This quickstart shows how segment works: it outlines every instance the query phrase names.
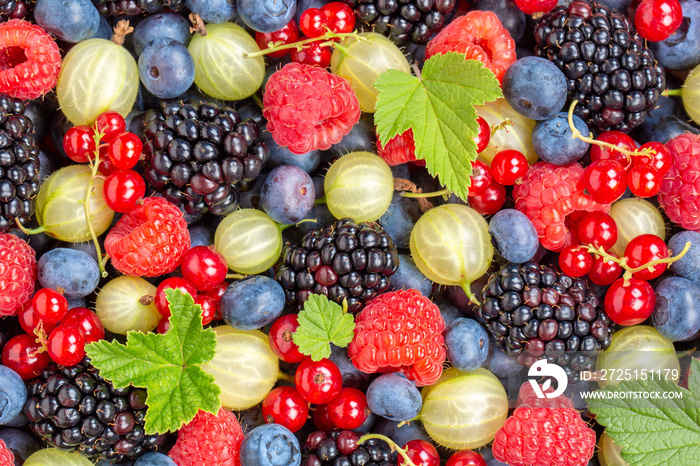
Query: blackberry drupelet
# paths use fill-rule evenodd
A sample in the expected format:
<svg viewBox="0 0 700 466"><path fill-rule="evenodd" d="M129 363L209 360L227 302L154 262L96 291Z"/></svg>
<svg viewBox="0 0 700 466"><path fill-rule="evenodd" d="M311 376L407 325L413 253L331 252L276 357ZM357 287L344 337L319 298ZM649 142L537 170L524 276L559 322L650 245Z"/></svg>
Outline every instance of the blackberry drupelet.
<svg viewBox="0 0 700 466"><path fill-rule="evenodd" d="M578 100L574 113L588 123L590 128L602 132L612 130L628 132L643 122L648 112L655 107L661 93L665 88L665 72L626 15L601 3L584 0L575 0L568 5L558 6L542 17L535 28L536 54L547 58L563 71L567 79L569 101Z"/></svg>
<svg viewBox="0 0 700 466"><path fill-rule="evenodd" d="M457 0L342 0L354 10L360 25L375 32L385 35L398 45L404 45L410 42L417 44L426 44L434 33L438 33L446 23L446 17L456 8Z"/></svg>
<svg viewBox="0 0 700 466"><path fill-rule="evenodd" d="M92 2L97 8L100 14L104 16L135 16L143 14L151 14L166 9L174 11L184 10L185 0L92 0Z"/></svg>
<svg viewBox="0 0 700 466"><path fill-rule="evenodd" d="M33 433L47 444L66 450L76 450L88 458L103 458L116 462L121 462L136 458L148 452L161 448L166 439L164 435L146 435L144 430L146 390L132 387L117 389L108 381L101 378L95 368L90 365L89 359L85 358L78 365L65 367L52 364L28 384L28 397L24 411L29 420Z"/></svg>
<svg viewBox="0 0 700 466"><path fill-rule="evenodd" d="M4 22L13 19L23 19L32 11L35 1L27 0L0 0L0 22Z"/></svg>
<svg viewBox="0 0 700 466"><path fill-rule="evenodd" d="M24 114L25 106L21 101L0 94L0 231L6 231L16 227L16 218L25 225L34 212L34 198L38 194L40 186L39 177L39 150L37 142L34 138L33 122Z"/></svg>
<svg viewBox="0 0 700 466"><path fill-rule="evenodd" d="M506 353L523 365L529 366L537 360L544 358L563 367L571 381L579 381L580 371L594 370L596 354L610 346L614 330L612 323L603 309L602 301L593 291L589 290L587 280L580 278L572 278L551 267L529 262L520 265L508 263L490 277L481 294L482 305L477 309L477 317L487 330L495 343L504 349Z"/></svg>
<svg viewBox="0 0 700 466"><path fill-rule="evenodd" d="M318 431L311 433L306 439L302 448L302 459L301 466L396 466L398 457L397 453L392 451L388 443L378 439L370 439L357 446L358 434L351 431L334 430L329 433Z"/></svg>
<svg viewBox="0 0 700 466"><path fill-rule="evenodd" d="M257 178L269 158L268 148L260 138L259 125L252 119L243 120L233 108L227 107L222 108L211 102L162 101L160 110L149 110L145 117L147 141L144 145L146 182L168 200L189 214L196 215L209 211L216 215L225 215L236 209L239 199L239 190Z"/></svg>
<svg viewBox="0 0 700 466"><path fill-rule="evenodd" d="M304 235L301 246L286 245L282 253L283 263L276 271L276 279L285 290L287 304L301 306L308 298L310 294L322 294L341 305L347 298L348 309L354 313L359 312L365 303L389 289L391 276L398 270L399 260L398 253L390 237L379 225L372 223L363 223L357 224L347 218L323 229L311 230Z"/></svg>

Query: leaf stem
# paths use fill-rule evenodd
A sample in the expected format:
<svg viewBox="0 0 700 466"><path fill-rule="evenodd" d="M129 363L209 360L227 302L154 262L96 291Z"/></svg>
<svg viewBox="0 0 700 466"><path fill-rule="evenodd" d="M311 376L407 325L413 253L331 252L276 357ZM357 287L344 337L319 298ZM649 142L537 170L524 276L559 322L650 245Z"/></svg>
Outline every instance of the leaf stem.
<svg viewBox="0 0 700 466"><path fill-rule="evenodd" d="M406 450L400 447L390 438L380 434L366 434L361 436L356 443L359 445L370 439L378 439L384 441L389 444L392 450L394 450L398 452L404 460L404 466L417 466L411 459L408 455Z"/></svg>
<svg viewBox="0 0 700 466"><path fill-rule="evenodd" d="M255 52L242 54L244 58L253 58L284 50L296 49L301 52L305 45L309 45L317 42L321 42L320 46L327 46L332 45L336 42L332 39L342 39L350 37L354 37L360 40L368 40L355 31L348 33L335 33L327 29L327 32L320 36L306 39L287 44L275 45Z"/></svg>
<svg viewBox="0 0 700 466"><path fill-rule="evenodd" d="M637 267L633 268L628 265L626 257L619 258L605 251L602 246L585 245L587 252L603 258L607 261L616 263L625 270L622 278L626 281L630 280L634 274L647 269L651 270L658 265L666 264L670 264L682 258L689 250L692 244L688 240L685 244L681 252L674 256L650 261Z"/></svg>
<svg viewBox="0 0 700 466"><path fill-rule="evenodd" d="M93 159L88 161L91 171L91 177L86 190L86 195L83 204L86 217L86 221L90 235L95 246L98 260L98 265L102 278L109 276L105 268L108 257L103 257L100 245L95 231L93 226L90 205L90 198L95 188L94 181L99 176L98 172L100 160L100 142L103 135L95 126L94 131L95 150Z"/></svg>

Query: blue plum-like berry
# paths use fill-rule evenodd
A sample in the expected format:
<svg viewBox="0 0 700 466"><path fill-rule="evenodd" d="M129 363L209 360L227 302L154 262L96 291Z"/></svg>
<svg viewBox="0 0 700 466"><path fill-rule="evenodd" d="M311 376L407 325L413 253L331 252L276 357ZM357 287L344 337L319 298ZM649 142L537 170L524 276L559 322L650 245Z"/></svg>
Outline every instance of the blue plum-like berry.
<svg viewBox="0 0 700 466"><path fill-rule="evenodd" d="M254 276L231 284L224 293L220 302L220 310L223 320L230 326L244 330L258 329L272 322L281 315L284 308L285 300L284 289L274 280L265 276Z"/></svg>
<svg viewBox="0 0 700 466"><path fill-rule="evenodd" d="M240 19L249 27L254 30L259 32L268 33L276 31L288 24L290 20L294 17L296 9L296 0L237 0L236 4Z"/></svg>
<svg viewBox="0 0 700 466"><path fill-rule="evenodd" d="M518 43L525 33L526 27L526 14L517 6L513 0L477 0L474 6L474 10L489 11L495 13L503 25L508 31L513 40Z"/></svg>
<svg viewBox="0 0 700 466"><path fill-rule="evenodd" d="M287 428L275 423L269 423L257 427L245 436L240 448L240 458L241 466L290 466L299 465L301 461L301 455L299 441Z"/></svg>
<svg viewBox="0 0 700 466"><path fill-rule="evenodd" d="M186 0L185 6L189 9L200 16L204 22L217 24L226 22L232 20L236 14L236 9L233 2L226 0Z"/></svg>
<svg viewBox="0 0 700 466"><path fill-rule="evenodd" d="M15 464L23 464L27 458L40 449L41 449L41 444L31 435L21 430L14 428L5 428L0 430L0 440L3 440L6 446L15 456Z"/></svg>
<svg viewBox="0 0 700 466"><path fill-rule="evenodd" d="M320 8L329 2L326 0L297 0L296 5L295 19L298 25L301 14L308 9L312 8L316 8L320 9Z"/></svg>
<svg viewBox="0 0 700 466"><path fill-rule="evenodd" d="M374 432L386 436L390 438L399 445L404 445L411 440L419 439L430 442L432 441L420 422L415 422L403 423L383 418L380 418L375 427Z"/></svg>
<svg viewBox="0 0 700 466"><path fill-rule="evenodd" d="M132 40L134 51L139 56L147 44L153 40L159 38L169 38L177 41L187 46L192 35L189 30L190 25L182 15L172 12L159 12L148 16L137 24L132 35Z"/></svg>
<svg viewBox="0 0 700 466"><path fill-rule="evenodd" d="M100 16L100 21L99 26L92 38L99 38L103 39L110 40L113 34L113 29L105 17Z"/></svg>
<svg viewBox="0 0 700 466"><path fill-rule="evenodd" d="M408 289L415 289L421 292L424 296L429 297L432 293L433 283L420 271L411 257L403 254L399 254L399 266L396 272L392 277L391 282L391 286L393 290Z"/></svg>
<svg viewBox="0 0 700 466"><path fill-rule="evenodd" d="M416 417L419 413L422 406L422 400L420 392L413 381L408 380L405 376L394 373L382 374L370 383L366 393L368 406L371 411L382 417L395 421L407 421Z"/></svg>
<svg viewBox="0 0 700 466"><path fill-rule="evenodd" d="M195 65L194 60L186 46L176 40L168 38L157 38L148 43L143 50L138 61L139 76L144 87L155 96L162 99L168 99L178 97L188 90L194 81L195 73Z"/></svg>
<svg viewBox="0 0 700 466"><path fill-rule="evenodd" d="M519 59L509 67L504 75L502 86L504 97L515 110L528 118L536 120L543 120L551 118L561 111L567 100L567 87L566 78L561 70L549 60L538 57L531 56Z"/></svg>
<svg viewBox="0 0 700 466"><path fill-rule="evenodd" d="M328 359L336 365L340 371L342 376L342 386L347 387L356 388L361 390L365 390L369 384L370 374L365 373L356 368L350 359L347 352L347 348L342 348L335 345L331 344L331 355Z"/></svg>
<svg viewBox="0 0 700 466"><path fill-rule="evenodd" d="M514 263L523 263L532 259L537 252L539 244L539 239L534 226L524 213L514 209L503 209L492 216L489 225L489 232L501 256L507 260Z"/></svg>
<svg viewBox="0 0 700 466"><path fill-rule="evenodd" d="M505 353L505 351L496 345L489 345L490 347L489 355L483 366L499 378L505 378L513 376L523 370L523 366Z"/></svg>
<svg viewBox="0 0 700 466"><path fill-rule="evenodd" d="M577 138L573 138L571 129L568 122L568 116L566 112L561 112L551 118L543 121L538 121L535 125L532 132L532 143L536 153L544 161L556 165L564 166L580 160L588 150L589 144ZM585 122L578 115L573 115L574 126L583 136L588 136L590 132Z"/></svg>
<svg viewBox="0 0 700 466"><path fill-rule="evenodd" d="M301 168L293 165L282 165L273 169L266 178L260 193L260 204L271 219L280 224L295 224L304 218L313 208L315 200L315 188L310 175Z"/></svg>
<svg viewBox="0 0 700 466"><path fill-rule="evenodd" d="M14 419L22 410L27 399L27 392L24 383L19 375L8 367L0 365L0 425L4 424Z"/></svg>
<svg viewBox="0 0 700 466"><path fill-rule="evenodd" d="M313 229L323 228L328 225L333 224L336 220L329 210L326 204L319 204L314 206L304 220L310 220L299 224L296 227L302 235Z"/></svg>
<svg viewBox="0 0 700 466"><path fill-rule="evenodd" d="M446 330L444 334L445 344L447 348L447 355L449 360L453 367L463 371L472 371L482 366L488 357L489 349L489 338L484 328L475 320L463 317L455 320Z"/></svg>
<svg viewBox="0 0 700 466"><path fill-rule="evenodd" d="M657 42L650 42L649 45L660 65L671 70L689 70L700 64L700 3L696 0L683 0L681 3L683 19L681 25L670 37L663 41Z"/></svg>
<svg viewBox="0 0 700 466"><path fill-rule="evenodd" d="M134 466L176 466L176 464L169 456L159 452L149 452L140 457L134 462Z"/></svg>
<svg viewBox="0 0 700 466"><path fill-rule="evenodd" d="M271 166L288 165L294 165L309 173L313 172L319 166L321 159L322 151L318 150L313 150L304 154L295 154L290 151L288 147L283 147L276 143L273 138L271 132L267 131L262 131L261 136L262 141L265 142L269 150L269 154L270 158L269 162Z"/></svg>
<svg viewBox="0 0 700 466"><path fill-rule="evenodd" d="M660 142L664 144L677 136L687 132L694 134L699 134L700 130L675 115L667 115L654 120L649 124L644 123L640 126L638 134L640 143L644 143L654 141Z"/></svg>
<svg viewBox="0 0 700 466"><path fill-rule="evenodd" d="M460 318L464 318L464 315L460 309L453 305L445 301L437 301L436 303L445 322L445 328L449 327L454 321Z"/></svg>
<svg viewBox="0 0 700 466"><path fill-rule="evenodd" d="M622 12L626 13L631 3L631 0L598 0L602 3L612 8Z"/></svg>
<svg viewBox="0 0 700 466"><path fill-rule="evenodd" d="M416 220L420 217L421 213L417 202L413 199L402 196L398 193L394 193L391 204L387 210L378 221L390 236L395 245L399 248L408 248L410 241L410 235Z"/></svg>
<svg viewBox="0 0 700 466"><path fill-rule="evenodd" d="M214 244L214 232L208 227L204 225L196 225L194 226L189 226L188 228L190 236L190 247L201 246L209 246Z"/></svg>
<svg viewBox="0 0 700 466"><path fill-rule="evenodd" d="M372 114L365 113L351 129L342 139L341 141L331 146L329 153L333 158L338 158L351 152L362 151L374 152L376 139L374 121Z"/></svg>
<svg viewBox="0 0 700 466"><path fill-rule="evenodd" d="M100 15L94 4L89 0L37 0L34 10L34 19L39 26L66 42L75 43L91 38L95 35L100 25Z"/></svg>
<svg viewBox="0 0 700 466"><path fill-rule="evenodd" d="M682 277L669 277L662 280L655 288L656 303L652 316L652 320L659 333L672 341L684 341L694 338L700 330L700 289L691 281Z"/></svg>
<svg viewBox="0 0 700 466"><path fill-rule="evenodd" d="M378 421L383 418L372 412L370 410L368 415L364 422L357 428L352 430L360 435L366 433L374 432L374 428Z"/></svg>
<svg viewBox="0 0 700 466"><path fill-rule="evenodd" d="M64 288L64 296L71 299L85 297L94 291L100 281L100 273L98 265L92 256L82 251L66 248L55 248L42 255L37 264L37 277L42 287L55 289Z"/></svg>
<svg viewBox="0 0 700 466"><path fill-rule="evenodd" d="M690 249L683 257L671 263L670 267L673 272L677 275L693 281L696 285L700 286L700 232L692 231L683 231L673 235L668 243L668 247L675 255L681 252L687 242L691 243Z"/></svg>

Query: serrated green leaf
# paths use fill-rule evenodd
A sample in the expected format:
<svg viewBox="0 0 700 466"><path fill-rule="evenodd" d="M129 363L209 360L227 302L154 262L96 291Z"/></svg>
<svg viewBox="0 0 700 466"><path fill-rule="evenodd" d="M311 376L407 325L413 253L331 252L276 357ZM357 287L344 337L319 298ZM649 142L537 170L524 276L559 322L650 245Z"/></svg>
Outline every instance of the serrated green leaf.
<svg viewBox="0 0 700 466"><path fill-rule="evenodd" d="M314 362L331 356L330 342L339 347L345 347L351 342L354 335L355 322L352 315L344 312L340 305L330 301L324 295L312 294L304 304L304 308L298 315L299 326L293 334L293 341L298 346L301 353L310 356Z"/></svg>
<svg viewBox="0 0 700 466"><path fill-rule="evenodd" d="M171 309L170 329L164 334L128 332L126 346L116 341L108 342L104 340L86 345L86 352L103 378L110 380L117 389L131 385L147 389L145 428L147 434L175 431L194 418L199 409L216 414L220 406L220 389L214 382L214 378L202 370L200 366L214 357L216 345L216 336L212 329L203 330L200 305L195 305L191 296L178 290L167 289L165 293Z"/></svg>
<svg viewBox="0 0 700 466"><path fill-rule="evenodd" d="M425 160L427 169L433 176L437 176L443 185L461 198L466 199L470 183L471 165L477 155L473 139L478 133L477 113L475 107L503 97L498 82L493 73L476 60L465 60L464 54L452 52L441 55L435 55L425 62L421 78L396 70L389 70L381 74L373 84L379 91L376 105L375 122L380 141L384 144L397 135L412 128L417 158Z"/></svg>
<svg viewBox="0 0 700 466"><path fill-rule="evenodd" d="M589 408L596 416L597 422L607 427L606 431L614 442L622 448L621 455L630 465L651 466L673 465L680 466L696 466L700 457L700 361L696 359L692 361L690 378L688 384L690 390L683 389L672 381L654 380L624 382L617 386L606 387L604 391L612 392L649 393L676 393L683 398L654 398L634 397L630 395L619 395L615 398L588 399Z"/></svg>

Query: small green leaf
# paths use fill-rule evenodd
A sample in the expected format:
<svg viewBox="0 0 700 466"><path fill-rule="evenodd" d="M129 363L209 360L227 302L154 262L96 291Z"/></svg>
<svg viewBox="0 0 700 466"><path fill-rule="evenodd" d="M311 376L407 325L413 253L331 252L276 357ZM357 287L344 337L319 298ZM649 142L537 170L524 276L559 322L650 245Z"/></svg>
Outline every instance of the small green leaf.
<svg viewBox="0 0 700 466"><path fill-rule="evenodd" d="M475 107L502 97L498 81L493 73L476 60L465 60L464 54L452 52L441 55L435 55L425 62L421 78L396 70L389 70L381 74L373 84L379 91L376 106L375 121L380 141L384 144L395 136L412 128L417 158L425 160L427 169L433 176L437 176L442 184L461 198L466 199L470 183L471 165L477 156L474 138L478 133L477 113Z"/></svg>
<svg viewBox="0 0 700 466"><path fill-rule="evenodd" d="M203 330L200 305L195 305L191 296L178 290L167 289L165 293L171 309L170 329L164 334L128 332L126 346L118 342L99 341L86 346L86 352L102 377L111 381L117 389L131 385L147 389L147 408L145 420L146 434L174 432L193 419L199 409L216 414L220 406L220 389L214 382L214 378L202 370L200 366L214 357L216 344L215 334L212 329Z"/></svg>
<svg viewBox="0 0 700 466"><path fill-rule="evenodd" d="M653 380L624 382L617 386L605 387L604 392L623 393L614 398L605 398L589 399L589 408L596 416L597 422L607 427L606 431L613 441L622 448L621 455L630 465L651 466L673 465L680 466L696 466L700 457L700 360L694 359L691 365L691 374L688 382L689 390L680 387L670 380ZM677 398L634 396L641 393L655 394L673 393Z"/></svg>
<svg viewBox="0 0 700 466"><path fill-rule="evenodd" d="M293 341L298 346L301 353L310 356L314 362L331 356L330 342L339 347L346 347L353 339L355 323L351 314L344 313L340 305L330 301L324 295L312 294L304 304L304 309L298 315L299 326L293 334Z"/></svg>

